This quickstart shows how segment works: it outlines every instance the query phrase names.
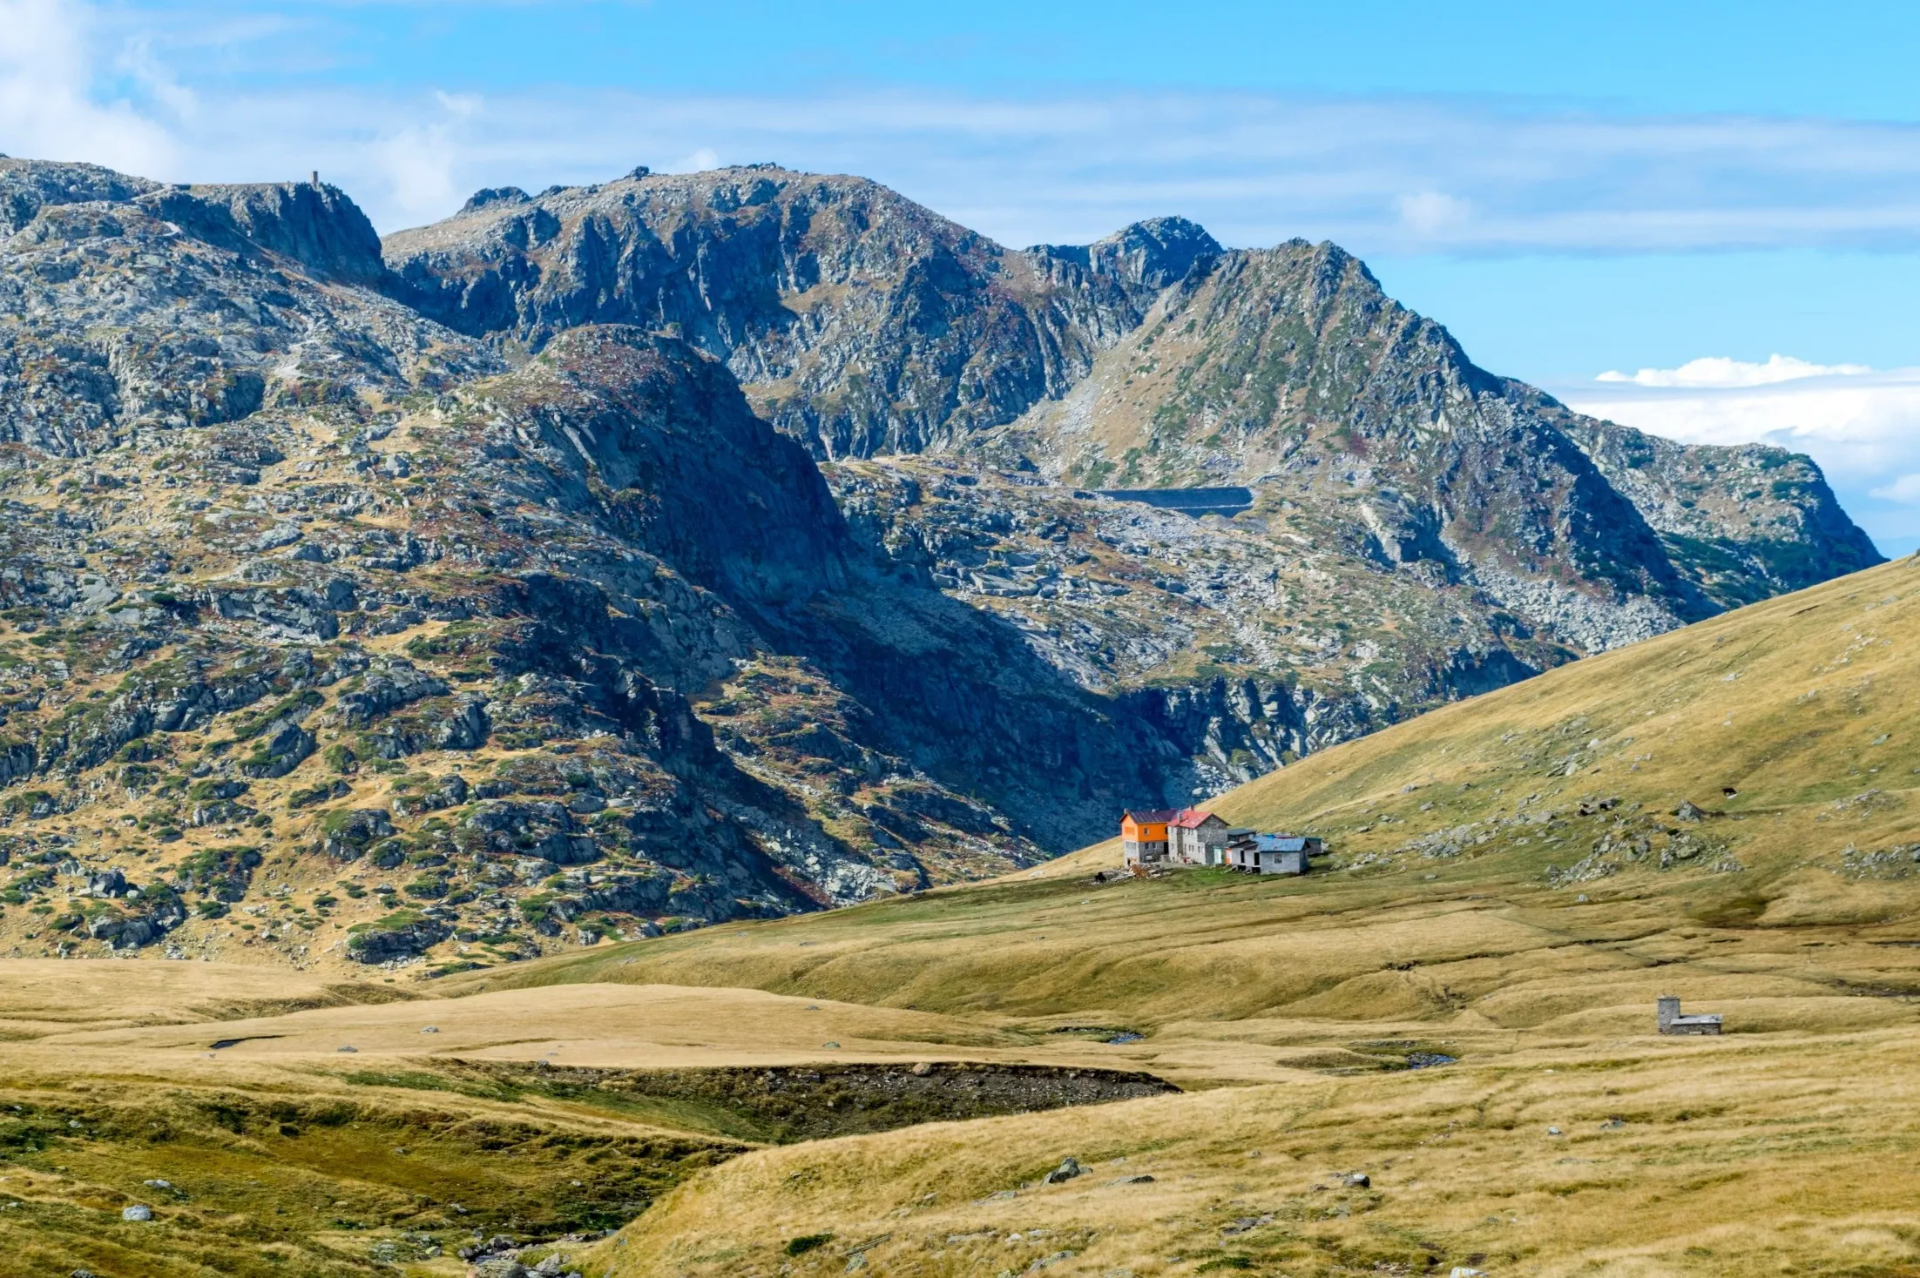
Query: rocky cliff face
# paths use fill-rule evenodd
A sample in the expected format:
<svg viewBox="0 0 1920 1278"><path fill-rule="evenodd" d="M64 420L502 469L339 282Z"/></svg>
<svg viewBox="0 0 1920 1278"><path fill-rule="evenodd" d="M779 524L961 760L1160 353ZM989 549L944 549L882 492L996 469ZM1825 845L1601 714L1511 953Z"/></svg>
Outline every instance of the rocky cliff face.
<svg viewBox="0 0 1920 1278"><path fill-rule="evenodd" d="M1361 265L1326 245L1231 253L1179 219L1146 221L1092 245L1005 250L871 183L760 167L545 192L483 191L453 220L378 243L350 199L323 186L171 187L84 166L0 160L0 863L9 866L0 944L21 952L139 947L296 961L483 965L604 936L806 908L1010 869L1106 833L1118 806L1185 801L1428 707L1874 558L1807 461L1767 449L1687 449L1587 418L1472 366L1443 330L1386 300ZM1227 482L1253 490L1245 514L1201 518L1101 496L1093 488Z"/></svg>
<svg viewBox="0 0 1920 1278"><path fill-rule="evenodd" d="M1085 372L1094 354L1132 329L1160 290L1218 247L1200 228L1174 218L1142 223L1092 247L1007 250L870 181L754 166L692 175L634 175L605 185L551 190L536 197L514 189L485 191L448 221L387 238L395 296L460 332L499 337L535 349L573 324L617 322L671 330L726 362L764 416L822 457L865 456L946 446L979 429L1009 421L1039 399L1062 392Z"/></svg>
<svg viewBox="0 0 1920 1278"><path fill-rule="evenodd" d="M1586 651L1616 646L1743 601L1878 562L1872 545L1842 517L1812 463L1771 450L1685 448L1574 414L1529 386L1492 376L1471 363L1445 330L1388 299L1363 265L1333 246L1295 242L1273 249L1222 254L1169 289L1139 329L1099 358L1092 373L1059 400L1045 401L977 448L1086 487L1134 488L1230 483L1253 485L1258 509L1313 511L1329 534L1392 569L1471 585L1535 627Z"/></svg>
<svg viewBox="0 0 1920 1278"><path fill-rule="evenodd" d="M280 187L171 188L86 167L0 159L0 410L0 440L71 458L138 441L142 432L238 421L264 408L347 402L362 393L402 394L504 366L493 353L368 290L329 290L327 280L360 280L380 270L376 241L362 213L335 190Z"/></svg>
<svg viewBox="0 0 1920 1278"><path fill-rule="evenodd" d="M756 417L727 368L679 339L623 325L580 325L556 333L519 366L365 288L364 222L311 188L160 189L36 166L13 173L45 197L5 245L0 280L27 301L3 333L20 359L10 444L0 449L0 844L23 904L73 891L75 907L0 923L0 943L241 953L250 947L299 961L490 963L615 932L802 909L1011 868L1082 840L1116 805L1195 781L1170 743L1062 675L1004 625L859 544L804 448ZM180 357L203 379L255 378L252 401L221 411L167 410ZM270 880L313 897L294 918L238 926ZM88 308L103 305L143 338L93 348ZM186 319L155 299L183 293L194 301Z"/></svg>

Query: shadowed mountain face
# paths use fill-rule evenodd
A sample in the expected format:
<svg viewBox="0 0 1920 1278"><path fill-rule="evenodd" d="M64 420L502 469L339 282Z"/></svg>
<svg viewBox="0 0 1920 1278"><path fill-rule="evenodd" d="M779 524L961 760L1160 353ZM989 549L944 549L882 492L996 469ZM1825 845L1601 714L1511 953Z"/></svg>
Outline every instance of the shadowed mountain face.
<svg viewBox="0 0 1920 1278"><path fill-rule="evenodd" d="M1876 558L1808 461L1770 449L1688 449L1586 418L1471 365L1443 329L1386 300L1362 265L1327 245L1230 252L1178 218L1141 222L1091 246L1005 250L870 182L758 167L547 192L485 191L448 222L379 240L345 194L314 184L173 187L79 165L0 159L0 838L20 900L71 891L85 908L0 917L0 944L219 953L250 944L285 961L492 963L625 930L799 909L1008 869L1104 834L1120 805L1179 803L1428 708ZM255 874L343 887L310 928L237 931L228 907L253 899ZM1244 485L1252 506L1229 520L1111 499L1090 488Z"/></svg>

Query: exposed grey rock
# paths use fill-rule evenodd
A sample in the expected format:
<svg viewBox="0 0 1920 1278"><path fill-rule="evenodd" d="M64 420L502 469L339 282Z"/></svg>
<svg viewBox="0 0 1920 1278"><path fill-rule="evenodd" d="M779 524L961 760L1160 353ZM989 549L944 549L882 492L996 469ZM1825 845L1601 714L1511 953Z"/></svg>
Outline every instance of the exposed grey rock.
<svg viewBox="0 0 1920 1278"><path fill-rule="evenodd" d="M375 841L392 835L394 830L389 809L356 809L331 812L320 821L321 840L320 849L338 860L353 860L362 855Z"/></svg>
<svg viewBox="0 0 1920 1278"><path fill-rule="evenodd" d="M1059 1184L1083 1175L1085 1170L1075 1157L1067 1156L1058 1167L1047 1173L1043 1178L1043 1184Z"/></svg>

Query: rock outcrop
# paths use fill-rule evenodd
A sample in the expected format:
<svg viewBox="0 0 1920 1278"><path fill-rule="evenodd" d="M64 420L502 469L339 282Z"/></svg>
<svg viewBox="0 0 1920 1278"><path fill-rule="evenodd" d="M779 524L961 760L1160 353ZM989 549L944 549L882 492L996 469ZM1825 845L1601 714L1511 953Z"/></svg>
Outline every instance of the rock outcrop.
<svg viewBox="0 0 1920 1278"><path fill-rule="evenodd" d="M1160 291L1220 247L1202 229L1179 219L1153 219L1087 247L1008 250L866 179L804 174L763 164L690 175L639 175L589 187L553 189L533 198L515 190L483 192L447 221L387 237L386 254L397 281L392 294L461 333L501 336L537 349L571 326L617 323L671 331L727 363L763 416L825 458L945 447L1012 418L1043 397L1060 394L1087 370L1094 355L1132 329Z"/></svg>

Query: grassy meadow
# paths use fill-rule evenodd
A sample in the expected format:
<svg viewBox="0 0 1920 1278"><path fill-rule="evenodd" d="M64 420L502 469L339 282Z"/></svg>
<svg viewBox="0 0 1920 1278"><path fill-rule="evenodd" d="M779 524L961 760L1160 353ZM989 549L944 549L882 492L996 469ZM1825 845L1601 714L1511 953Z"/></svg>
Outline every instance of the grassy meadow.
<svg viewBox="0 0 1920 1278"><path fill-rule="evenodd" d="M1213 869L1095 882L1119 857L1112 842L1001 880L773 922L734 924L435 980L326 981L320 974L195 962L0 961L0 1274L460 1274L450 1250L477 1233L614 1235L557 1244L593 1275L1031 1275L1345 1274L1920 1275L1920 848L1913 705L1920 704L1920 565L1905 560L1566 668L1315 756L1218 800L1232 822L1322 834L1330 863L1302 880L1259 880ZM859 1093L836 1097L850 1135L795 1140L751 1106L596 1080L593 1071L765 1070L866 1064L898 1070L958 1062L1149 1072L1184 1089L1176 1095L874 1131ZM1660 993L1727 1018L1723 1039L1663 1039L1651 1031ZM1040 1183L1068 1155L1088 1171L1059 1185ZM151 1204L154 1222L118 1219L133 1201Z"/></svg>

